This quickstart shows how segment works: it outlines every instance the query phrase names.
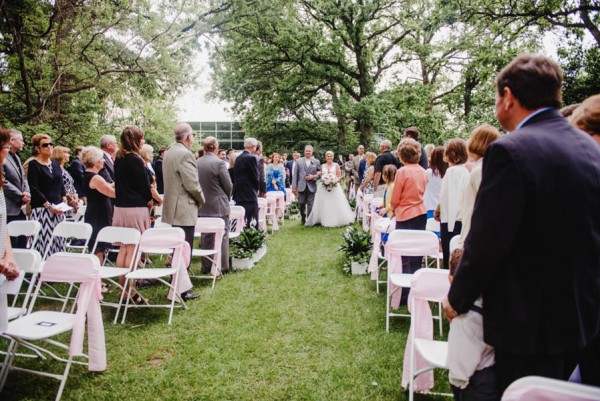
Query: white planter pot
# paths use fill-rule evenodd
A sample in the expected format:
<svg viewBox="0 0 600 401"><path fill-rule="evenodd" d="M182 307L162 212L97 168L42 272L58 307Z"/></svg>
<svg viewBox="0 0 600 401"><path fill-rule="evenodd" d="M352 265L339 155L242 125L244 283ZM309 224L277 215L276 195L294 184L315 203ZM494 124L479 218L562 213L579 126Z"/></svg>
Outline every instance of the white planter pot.
<svg viewBox="0 0 600 401"><path fill-rule="evenodd" d="M253 258L242 258L240 259L236 258L232 258L232 268L235 270L243 270L250 269L252 268L254 263Z"/></svg>
<svg viewBox="0 0 600 401"><path fill-rule="evenodd" d="M368 263L351 262L351 271L353 275L363 275L367 273L367 271Z"/></svg>
<svg viewBox="0 0 600 401"><path fill-rule="evenodd" d="M265 243L264 245L259 248L255 253L252 258L253 263L255 263L259 261L267 252L267 248Z"/></svg>

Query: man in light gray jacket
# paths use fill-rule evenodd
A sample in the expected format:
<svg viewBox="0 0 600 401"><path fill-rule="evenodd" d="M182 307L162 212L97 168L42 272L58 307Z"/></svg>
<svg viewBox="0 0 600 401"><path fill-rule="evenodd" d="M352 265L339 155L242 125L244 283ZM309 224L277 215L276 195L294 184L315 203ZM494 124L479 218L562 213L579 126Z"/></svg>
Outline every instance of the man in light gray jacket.
<svg viewBox="0 0 600 401"><path fill-rule="evenodd" d="M217 156L219 145L215 137L210 136L205 138L202 143L205 155L197 160L197 169L199 182L205 196L210 202L205 203L199 210L198 217L215 217L223 219L225 224L225 233L223 237L221 248L221 272L226 273L229 269L229 222L230 206L229 202L232 191L232 182L225 163ZM201 233L201 249L213 249L215 241L215 234L209 234ZM206 258L202 258L202 270L203 274L209 274L211 267L211 262Z"/></svg>
<svg viewBox="0 0 600 401"><path fill-rule="evenodd" d="M17 153L22 150L24 143L23 137L21 132L12 128L10 131L10 151L3 166L4 176L4 192L6 200L7 218L7 222L18 220L26 220L26 217L21 207L30 202L31 196L29 192L29 185L20 160ZM12 237L11 242L13 247L22 248L26 247L27 238L23 236L16 239Z"/></svg>

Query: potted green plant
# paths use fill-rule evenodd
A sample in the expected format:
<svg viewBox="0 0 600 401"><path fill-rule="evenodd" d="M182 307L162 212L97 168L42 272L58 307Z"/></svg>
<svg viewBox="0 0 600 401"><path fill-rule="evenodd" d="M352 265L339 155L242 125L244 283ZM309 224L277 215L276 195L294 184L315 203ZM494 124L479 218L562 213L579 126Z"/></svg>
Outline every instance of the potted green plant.
<svg viewBox="0 0 600 401"><path fill-rule="evenodd" d="M298 201L294 200L296 201L291 202L287 209L289 220L298 220L300 217L300 209L299 211Z"/></svg>
<svg viewBox="0 0 600 401"><path fill-rule="evenodd" d="M232 258L232 269L249 269L265 255L267 250L266 245L266 233L253 227L250 227L243 230L238 238L232 241L230 245L231 249L230 251Z"/></svg>
<svg viewBox="0 0 600 401"><path fill-rule="evenodd" d="M351 226L346 229L343 237L344 241L340 247L339 250L344 252L347 258L346 262L343 265L343 270L348 273L357 274L366 274L372 246L371 241L371 236L370 232L356 226Z"/></svg>
<svg viewBox="0 0 600 401"><path fill-rule="evenodd" d="M350 206L353 209L351 210L355 210L356 206L356 200L355 198L352 198L348 199L348 202Z"/></svg>

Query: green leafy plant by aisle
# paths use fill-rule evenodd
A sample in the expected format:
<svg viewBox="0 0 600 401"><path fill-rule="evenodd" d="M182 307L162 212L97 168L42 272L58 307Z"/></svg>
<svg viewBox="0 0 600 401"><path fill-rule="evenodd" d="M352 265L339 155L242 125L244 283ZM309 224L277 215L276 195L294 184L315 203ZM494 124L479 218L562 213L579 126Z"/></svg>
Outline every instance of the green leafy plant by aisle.
<svg viewBox="0 0 600 401"><path fill-rule="evenodd" d="M355 198L352 198L348 199L348 202L350 206L353 209L351 210L355 210L356 206L356 200Z"/></svg>
<svg viewBox="0 0 600 401"><path fill-rule="evenodd" d="M343 252L347 258L343 264L342 268L345 273L350 273L352 262L364 263L368 263L370 256L372 246L371 241L371 233L357 226L349 226L346 230L343 237L344 241L338 250Z"/></svg>
<svg viewBox="0 0 600 401"><path fill-rule="evenodd" d="M240 259L252 257L253 254L266 243L266 233L253 227L250 227L243 230L238 238L232 241L230 245L230 253L233 258Z"/></svg>

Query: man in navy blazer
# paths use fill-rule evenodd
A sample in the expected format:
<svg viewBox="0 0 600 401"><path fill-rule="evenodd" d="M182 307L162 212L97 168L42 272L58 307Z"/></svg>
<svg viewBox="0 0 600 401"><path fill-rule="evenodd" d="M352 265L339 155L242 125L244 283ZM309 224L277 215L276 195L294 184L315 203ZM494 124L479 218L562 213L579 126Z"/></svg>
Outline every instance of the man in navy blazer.
<svg viewBox="0 0 600 401"><path fill-rule="evenodd" d="M496 80L497 91L495 108L498 121L510 133L492 144L484 156L483 175L472 218L472 228L465 241L464 254L444 305L446 317L450 320L457 315L468 311L477 297L483 295L483 321L484 341L495 348L496 365L500 394L514 380L531 374L561 379L567 378L574 369L579 353L600 331L600 149L589 136L574 127L560 115L562 74L556 62L542 56L520 55L502 70Z"/></svg>
<svg viewBox="0 0 600 401"><path fill-rule="evenodd" d="M245 211L245 228L251 225L256 228L258 227L258 208L257 193L259 190L259 176L258 163L254 153L256 151L257 141L255 138L246 138L244 141L244 150L237 158L234 165L234 183L232 197L237 205L244 207Z"/></svg>

